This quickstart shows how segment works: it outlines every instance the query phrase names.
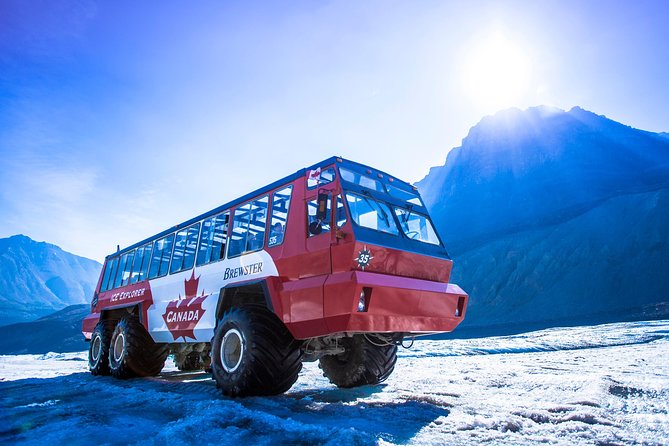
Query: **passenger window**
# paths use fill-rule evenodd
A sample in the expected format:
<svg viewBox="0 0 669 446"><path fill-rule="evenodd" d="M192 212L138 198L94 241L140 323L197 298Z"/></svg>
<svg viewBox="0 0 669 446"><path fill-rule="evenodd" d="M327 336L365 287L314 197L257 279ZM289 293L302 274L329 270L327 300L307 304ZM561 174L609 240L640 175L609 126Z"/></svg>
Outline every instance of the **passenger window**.
<svg viewBox="0 0 669 446"><path fill-rule="evenodd" d="M199 266L222 259L224 255L228 229L229 213L225 213L208 219L203 222L202 233L200 240L197 256L196 265Z"/></svg>
<svg viewBox="0 0 669 446"><path fill-rule="evenodd" d="M118 268L118 272L115 279L113 287L116 288L121 286L123 281L127 280L126 273L129 278L129 273L130 275L128 264L129 254L131 253L127 253L121 256ZM130 262L131 267L132 262Z"/></svg>
<svg viewBox="0 0 669 446"><path fill-rule="evenodd" d="M335 172L334 168L331 167L323 170L319 169L309 171L307 181L307 186L309 190L317 186L327 184L335 180Z"/></svg>
<svg viewBox="0 0 669 446"><path fill-rule="evenodd" d="M119 286L121 282L123 269L124 269L124 261L127 257L123 256L119 259L119 262L117 266L117 271L115 275L115 277L112 283L111 284L111 288L115 288Z"/></svg>
<svg viewBox="0 0 669 446"><path fill-rule="evenodd" d="M121 286L125 286L129 284L132 269L135 252L134 250L131 252L124 255L127 256L125 267L123 271L123 276Z"/></svg>
<svg viewBox="0 0 669 446"><path fill-rule="evenodd" d="M189 227L189 228L178 231L176 235L174 251L170 268L170 273L174 273L192 268L195 257L195 251L197 244L197 240L199 233L200 224L198 223Z"/></svg>
<svg viewBox="0 0 669 446"><path fill-rule="evenodd" d="M112 288L115 276L118 263L118 257L107 261L106 266L105 274L101 286L101 291L106 291Z"/></svg>
<svg viewBox="0 0 669 446"><path fill-rule="evenodd" d="M248 252L256 251L263 248L266 228L269 196L264 196L262 198L238 207L235 211L233 218L232 232L228 252L228 257L233 257Z"/></svg>
<svg viewBox="0 0 669 446"><path fill-rule="evenodd" d="M194 263L197 244L200 228L199 222L198 224L191 226L188 231L183 262L182 269L187 270L193 267Z"/></svg>
<svg viewBox="0 0 669 446"><path fill-rule="evenodd" d="M181 270L182 265L183 257L187 234L187 230L183 230L179 231L176 234L170 270L170 274Z"/></svg>
<svg viewBox="0 0 669 446"><path fill-rule="evenodd" d="M331 228L330 229L331 209L331 199L329 196L327 200L326 214L325 218L321 221L317 220L318 200L316 199L312 200L307 203L308 216L308 222L307 220L308 227L314 223L320 223L320 232L313 232L310 230L308 230L308 235L309 237L320 234L329 232Z"/></svg>
<svg viewBox="0 0 669 446"><path fill-rule="evenodd" d="M131 275L129 283L134 284L138 282L146 279L151 256L151 252L152 244L150 243L142 247L137 248L135 256Z"/></svg>
<svg viewBox="0 0 669 446"><path fill-rule="evenodd" d="M251 203L246 204L238 207L234 212L230 241L228 251L228 258L240 255L245 250L246 237L250 215Z"/></svg>
<svg viewBox="0 0 669 446"><path fill-rule="evenodd" d="M214 229L212 243L211 247L210 262L217 261L225 257L224 256L226 246L229 218L229 213L217 216L214 225Z"/></svg>
<svg viewBox="0 0 669 446"><path fill-rule="evenodd" d="M174 233L155 242L151 260L151 264L149 274L149 280L157 277L161 277L167 274L171 255L172 247L174 240Z"/></svg>
<svg viewBox="0 0 669 446"><path fill-rule="evenodd" d="M271 247L279 245L283 242L287 223L287 219L289 210L292 191L292 186L289 186L276 192L273 194L272 205L272 213L269 237L268 240L268 247Z"/></svg>
<svg viewBox="0 0 669 446"><path fill-rule="evenodd" d="M337 228L341 228L346 224L347 220L346 212L343 201L341 195L337 195L337 199L336 200L337 204L336 215L335 214Z"/></svg>

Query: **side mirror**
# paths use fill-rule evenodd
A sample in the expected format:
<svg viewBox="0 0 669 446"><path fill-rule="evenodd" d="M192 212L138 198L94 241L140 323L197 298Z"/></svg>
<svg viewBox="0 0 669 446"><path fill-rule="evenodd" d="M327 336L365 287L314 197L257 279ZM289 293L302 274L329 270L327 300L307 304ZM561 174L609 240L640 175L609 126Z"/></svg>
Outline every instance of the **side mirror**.
<svg viewBox="0 0 669 446"><path fill-rule="evenodd" d="M320 221L326 220L327 216L327 207L329 196L329 194L325 193L319 193L317 200L317 206L316 219Z"/></svg>
<svg viewBox="0 0 669 446"><path fill-rule="evenodd" d="M308 229L310 234L313 235L318 235L322 233L322 225L319 219L310 223Z"/></svg>

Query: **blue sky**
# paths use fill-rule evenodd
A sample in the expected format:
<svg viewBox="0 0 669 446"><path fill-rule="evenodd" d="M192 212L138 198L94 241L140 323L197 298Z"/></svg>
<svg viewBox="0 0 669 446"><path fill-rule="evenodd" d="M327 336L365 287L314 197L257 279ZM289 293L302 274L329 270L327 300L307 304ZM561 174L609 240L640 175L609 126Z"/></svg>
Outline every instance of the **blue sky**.
<svg viewBox="0 0 669 446"><path fill-rule="evenodd" d="M61 246L65 249L100 261L119 244L125 246L334 154L378 167L408 181L419 181L431 166L443 164L446 155L483 116L504 108L545 104L567 109L577 105L637 128L653 131L669 131L669 1L495 1L127 2L5 0L0 3L0 216L0 237L23 233Z"/></svg>

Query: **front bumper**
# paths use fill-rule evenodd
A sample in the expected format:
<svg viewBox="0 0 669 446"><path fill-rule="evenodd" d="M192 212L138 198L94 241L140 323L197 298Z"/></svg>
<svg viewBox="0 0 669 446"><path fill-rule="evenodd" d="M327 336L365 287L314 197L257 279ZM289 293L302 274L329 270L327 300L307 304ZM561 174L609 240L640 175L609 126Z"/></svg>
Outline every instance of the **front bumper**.
<svg viewBox="0 0 669 446"><path fill-rule="evenodd" d="M322 303L322 318L313 318L315 311L310 311L312 318L294 318L286 325L297 339L301 339L338 333L385 333L426 334L452 331L464 319L468 299L467 295L458 285L361 271L353 271L329 275L323 282ZM366 299L365 311L358 311L358 305L364 288ZM293 309L291 313L297 317Z"/></svg>

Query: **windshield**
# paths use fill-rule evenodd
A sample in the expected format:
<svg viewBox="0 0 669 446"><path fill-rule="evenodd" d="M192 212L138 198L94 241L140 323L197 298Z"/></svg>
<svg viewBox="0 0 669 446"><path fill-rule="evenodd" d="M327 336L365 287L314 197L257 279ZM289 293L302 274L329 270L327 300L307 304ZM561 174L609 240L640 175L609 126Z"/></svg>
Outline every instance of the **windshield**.
<svg viewBox="0 0 669 446"><path fill-rule="evenodd" d="M383 185L381 182L370 177L350 170L342 167L339 168L340 172L341 178L345 181L364 187L374 190L378 192L385 192Z"/></svg>
<svg viewBox="0 0 669 446"><path fill-rule="evenodd" d="M414 212L412 207L424 208L424 204L416 191L403 184L396 185L382 182L370 176L339 166L341 180L371 190L358 193L346 192L345 196L352 219L357 226L399 236L400 228L406 238L433 245L442 246L429 217L425 214ZM404 206L400 207L390 204L396 201L388 199L389 204L380 199L372 198L372 190L406 202Z"/></svg>
<svg viewBox="0 0 669 446"><path fill-rule="evenodd" d="M356 224L362 227L368 228L396 235L398 235L399 232L391 213L389 207L385 204L371 198L351 193L346 193L346 197L348 204L351 217Z"/></svg>
<svg viewBox="0 0 669 446"><path fill-rule="evenodd" d="M411 239L431 244L437 245L441 244L432 225L428 218L426 216L413 212L409 209L394 207L395 214L400 223L400 227L406 236Z"/></svg>
<svg viewBox="0 0 669 446"><path fill-rule="evenodd" d="M423 206L423 204L420 198L417 194L405 190L389 184L386 185L388 193L392 196L403 200L408 203Z"/></svg>
<svg viewBox="0 0 669 446"><path fill-rule="evenodd" d="M339 168L341 179L347 182L379 192L388 194L394 197L415 205L424 206L418 194L412 191L408 191L399 187L389 184L384 184L380 181L368 176L339 166Z"/></svg>

